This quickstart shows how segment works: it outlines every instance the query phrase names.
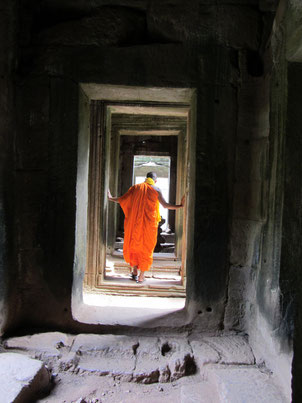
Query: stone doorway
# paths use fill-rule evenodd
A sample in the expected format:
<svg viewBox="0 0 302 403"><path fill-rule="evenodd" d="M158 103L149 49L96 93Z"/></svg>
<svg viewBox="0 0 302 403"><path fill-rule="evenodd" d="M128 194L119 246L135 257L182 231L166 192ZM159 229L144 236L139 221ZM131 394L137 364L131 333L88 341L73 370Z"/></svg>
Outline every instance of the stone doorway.
<svg viewBox="0 0 302 403"><path fill-rule="evenodd" d="M84 292L97 291L103 294L120 295L135 295L184 297L186 285L186 269L189 256L186 245L190 236L187 230L189 220L193 221L188 207L192 201L188 178L192 177L194 168L193 145L194 123L193 115L194 91L187 89L138 89L123 87L103 86L101 91L97 85L82 84L80 98L80 109L86 117L87 126L80 128L79 147L79 154L85 155L86 165L85 175L87 179L87 197L86 258L84 282ZM174 252L155 254L153 267L148 281L142 285L129 281L129 268L121 257L121 251L116 252L115 247L123 219L118 205L107 202L106 194L109 187L114 195L123 194L132 185L133 155L165 156L171 158L170 192L171 202L179 202L184 192L187 196L186 209L168 217L175 235ZM81 151L81 128L86 134L86 142ZM108 262L114 273L113 277L109 272ZM79 178L81 169L79 164Z"/></svg>
<svg viewBox="0 0 302 403"><path fill-rule="evenodd" d="M118 194L124 194L132 184L143 182L147 172L154 170L158 176L158 185L161 189L166 200L175 203L176 193L177 149L178 139L176 135L162 135L122 135L120 139L119 164ZM168 288L182 285L181 266L181 258L177 254L175 246L176 242L175 225L175 212L163 208L159 211L163 220L159 223L157 244L154 251L154 260L151 269L145 273L149 286L158 286ZM123 260L124 214L118 206L114 211L117 216L114 242L113 247L107 244L106 266L104 278L108 281L115 282L122 287L121 292L128 292L123 288L133 284L129 283L129 265Z"/></svg>

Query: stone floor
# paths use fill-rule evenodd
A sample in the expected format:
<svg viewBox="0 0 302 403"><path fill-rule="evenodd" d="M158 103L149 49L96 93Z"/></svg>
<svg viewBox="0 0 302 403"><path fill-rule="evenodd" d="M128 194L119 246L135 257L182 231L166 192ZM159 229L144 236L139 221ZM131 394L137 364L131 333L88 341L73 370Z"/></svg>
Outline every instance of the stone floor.
<svg viewBox="0 0 302 403"><path fill-rule="evenodd" d="M114 252L113 255L107 255L104 277L99 276L97 287L100 293L112 295L122 295L127 296L139 295L150 296L173 297L185 297L185 280L181 275L181 261L174 256L176 255L169 253L154 253L153 263L150 269L145 272L145 281L142 283L137 283L130 278L130 265L124 261L122 252ZM92 291L87 286L85 291Z"/></svg>
<svg viewBox="0 0 302 403"><path fill-rule="evenodd" d="M276 382L273 374L264 366L257 365L252 351L245 336L236 334L208 336L186 332L158 334L151 331L149 336L140 334L124 335L103 335L87 334L71 335L57 332L36 334L31 336L15 337L4 340L1 347L0 362L2 374L0 378L0 391L6 390L8 382L11 386L9 394L2 393L1 403L16 401L24 391L33 393L29 401L81 403L112 402L135 403L143 401L149 403L167 402L191 403L195 402L214 403L228 402L233 403L262 403L287 402ZM24 372L21 377L20 367L24 367ZM30 365L24 361L29 359ZM11 397L14 390L15 396Z"/></svg>

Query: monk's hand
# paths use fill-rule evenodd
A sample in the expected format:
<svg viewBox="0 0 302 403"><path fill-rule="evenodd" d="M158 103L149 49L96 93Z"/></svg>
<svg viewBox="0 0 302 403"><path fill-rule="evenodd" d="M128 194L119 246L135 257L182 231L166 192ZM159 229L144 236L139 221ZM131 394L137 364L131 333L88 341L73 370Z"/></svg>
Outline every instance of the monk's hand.
<svg viewBox="0 0 302 403"><path fill-rule="evenodd" d="M110 191L108 188L107 193L107 198L110 199L112 198L112 196Z"/></svg>
<svg viewBox="0 0 302 403"><path fill-rule="evenodd" d="M184 206L185 204L185 196L184 194L181 200L181 205Z"/></svg>

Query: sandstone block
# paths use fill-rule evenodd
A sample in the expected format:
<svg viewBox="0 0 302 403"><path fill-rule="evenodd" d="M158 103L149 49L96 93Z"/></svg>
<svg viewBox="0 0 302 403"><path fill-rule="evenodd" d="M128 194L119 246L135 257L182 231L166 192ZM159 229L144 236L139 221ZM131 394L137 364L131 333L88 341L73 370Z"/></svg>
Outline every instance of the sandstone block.
<svg viewBox="0 0 302 403"><path fill-rule="evenodd" d="M139 343L138 338L134 337L115 335L105 335L85 334L81 334L76 337L72 346L71 351L76 352L80 351L84 355L88 355L92 353L106 353L107 356L133 356L135 353Z"/></svg>
<svg viewBox="0 0 302 403"><path fill-rule="evenodd" d="M2 353L0 356L0 380L1 402L4 403L18 402L31 401L35 401L38 394L43 391L49 386L50 380L49 374L43 363L43 362L29 358L21 354L13 353Z"/></svg>
<svg viewBox="0 0 302 403"><path fill-rule="evenodd" d="M220 357L219 363L230 364L248 364L250 365L255 363L255 358L251 349L245 337L235 335L233 336L209 337L205 337L204 341L209 344L212 348L216 350Z"/></svg>
<svg viewBox="0 0 302 403"><path fill-rule="evenodd" d="M160 367L165 367L166 362L163 358L161 354L159 339L155 337L146 337L140 338L139 347L137 353L137 357L135 369L133 375L133 381L140 383L151 383L158 382L160 375Z"/></svg>
<svg viewBox="0 0 302 403"><path fill-rule="evenodd" d="M284 403L287 401L284 397L279 389L275 384L270 375L264 373L255 367L248 367L235 368L225 367L227 368L214 369L209 372L209 378L219 395L219 402L240 403L244 402L247 403Z"/></svg>
<svg viewBox="0 0 302 403"><path fill-rule="evenodd" d="M97 372L100 375L106 375L111 374L116 377L131 380L133 371L135 366L135 357L137 348L139 344L138 339L126 336L82 334L76 337L73 345L71 351L76 353L80 356L77 368L81 371Z"/></svg>
<svg viewBox="0 0 302 403"><path fill-rule="evenodd" d="M226 329L230 329L243 330L246 324L246 317L248 309L253 298L253 278L252 271L250 267L230 267L229 284L229 295L228 302L226 307L224 323Z"/></svg>
<svg viewBox="0 0 302 403"><path fill-rule="evenodd" d="M38 355L45 357L60 357L61 355L60 348L71 345L72 337L60 332L50 332L48 333L44 333L32 335L31 336L15 337L9 339L5 341L4 346L10 349L17 349L34 352Z"/></svg>
<svg viewBox="0 0 302 403"><path fill-rule="evenodd" d="M190 340L190 344L192 348L194 357L197 365L200 370L205 364L214 363L218 363L220 359L219 353L213 348L206 343L202 339L196 340L192 339L194 340Z"/></svg>

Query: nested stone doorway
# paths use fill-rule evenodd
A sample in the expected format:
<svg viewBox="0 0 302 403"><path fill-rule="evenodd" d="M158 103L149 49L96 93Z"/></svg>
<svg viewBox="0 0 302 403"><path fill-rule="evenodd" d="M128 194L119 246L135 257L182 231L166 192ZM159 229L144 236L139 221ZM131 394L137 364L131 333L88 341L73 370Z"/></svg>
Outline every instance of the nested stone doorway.
<svg viewBox="0 0 302 403"><path fill-rule="evenodd" d="M193 97L194 91L189 89L158 89L103 86L82 84L80 96L80 109L86 116L87 126L80 127L79 144L79 156L84 155L87 160L84 174L87 178L87 195L86 260L84 282L84 290L119 295L176 296L185 297L186 277L186 269L190 256L187 247L189 241L188 224L192 219L189 213L192 209L192 190L188 184L194 173L193 138L194 130ZM129 279L129 267L123 260L121 246L123 234L123 213L116 203L108 203L106 195L109 187L113 195L122 195L133 183L134 156L144 156L151 159L168 157L171 161L169 176L169 201L179 203L182 195L186 193L187 199L186 207L176 212L169 212L168 220L173 249L154 253L154 263L147 276L147 282L139 285ZM81 151L81 136L85 138L86 131L86 138ZM80 163L78 177L82 177ZM154 169L148 169L148 162L145 168L149 171Z"/></svg>
<svg viewBox="0 0 302 403"><path fill-rule="evenodd" d="M164 136L159 129L158 134L142 135L134 130L132 135L121 135L120 142L118 177L118 195L124 194L132 184L143 182L148 171L155 171L158 177L157 184L165 195L166 200L175 203L176 195L177 157L178 136L171 130L172 134L167 132ZM177 251L176 238L182 235L175 232L175 212L162 208L160 212L162 219L159 224L157 244L154 252L154 260L150 270L145 273L149 287L159 287L170 288L174 286L182 287L181 264L181 251ZM129 266L123 261L124 215L121 209L117 206L111 214L117 214L116 228L111 243L107 243L106 265L104 278L108 281L115 282L123 287L124 292L129 292L128 287L132 288L133 284L129 283Z"/></svg>

